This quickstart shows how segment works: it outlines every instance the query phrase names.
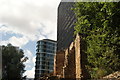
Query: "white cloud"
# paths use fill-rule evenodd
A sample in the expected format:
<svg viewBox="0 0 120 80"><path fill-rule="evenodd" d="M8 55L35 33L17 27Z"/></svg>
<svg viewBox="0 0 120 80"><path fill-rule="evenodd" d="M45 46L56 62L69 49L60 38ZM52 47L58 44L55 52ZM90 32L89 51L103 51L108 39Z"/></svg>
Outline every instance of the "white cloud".
<svg viewBox="0 0 120 80"><path fill-rule="evenodd" d="M23 36L24 37L17 38L14 36L10 38L9 41L12 45L17 46L22 46L26 44L27 42L28 44L28 39L27 38Z"/></svg>
<svg viewBox="0 0 120 80"><path fill-rule="evenodd" d="M35 68L34 66L31 70L27 70L24 75L27 75L27 78L34 78Z"/></svg>
<svg viewBox="0 0 120 80"><path fill-rule="evenodd" d="M1 0L0 3L0 23L2 24L4 24L9 27L4 27L0 28L0 32L2 30L5 32L7 32L21 34L28 37L29 40L37 40L40 38L37 36L41 35L45 35L50 37L47 38L54 38L52 39L56 40L56 37L57 33L55 32L57 25L57 9L59 1L60 0L35 0L37 1L31 0ZM52 36L55 36L53 37L49 36L49 35L53 34Z"/></svg>
<svg viewBox="0 0 120 80"><path fill-rule="evenodd" d="M24 51L26 57L28 57L28 59L24 64L28 65L32 66L30 65L34 66L35 62L33 62L33 58L35 57L31 51L27 50ZM28 67L30 66L26 66L26 70L27 68Z"/></svg>
<svg viewBox="0 0 120 80"><path fill-rule="evenodd" d="M33 57L33 53L32 52L28 50L24 50L25 56L29 56L31 59Z"/></svg>
<svg viewBox="0 0 120 80"><path fill-rule="evenodd" d="M1 39L0 44L1 45L6 45L10 42L6 41L2 41Z"/></svg>
<svg viewBox="0 0 120 80"><path fill-rule="evenodd" d="M36 57L37 56L35 56L32 58L32 61L34 64L35 67Z"/></svg>
<svg viewBox="0 0 120 80"><path fill-rule="evenodd" d="M0 45L5 45L9 43L10 43L14 46L17 46L21 48L22 46L28 43L28 39L24 36L22 37L18 37L18 38L14 36L10 38L8 39L10 40L2 41L1 40Z"/></svg>
<svg viewBox="0 0 120 80"><path fill-rule="evenodd" d="M32 52L28 50L25 50L24 54L25 52L25 56L29 57L28 58L28 59L24 64L27 66L24 68L28 70L24 73L25 76L26 74L28 78L34 78L35 70L35 60L36 56L34 56Z"/></svg>

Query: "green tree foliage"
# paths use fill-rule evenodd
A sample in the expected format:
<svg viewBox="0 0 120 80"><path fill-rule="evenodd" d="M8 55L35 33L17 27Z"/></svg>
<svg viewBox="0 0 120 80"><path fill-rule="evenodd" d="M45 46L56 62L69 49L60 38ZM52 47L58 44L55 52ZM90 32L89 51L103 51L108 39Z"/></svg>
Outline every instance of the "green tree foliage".
<svg viewBox="0 0 120 80"><path fill-rule="evenodd" d="M81 35L82 40L83 40L86 42L87 46L87 50L83 51L87 54L87 59L88 63L86 66L92 78L99 78L113 72L117 70L120 70L120 2L79 2L75 4L75 8L72 9L74 10L76 17L77 21L74 28L75 30L75 34L78 33L82 34Z"/></svg>
<svg viewBox="0 0 120 80"><path fill-rule="evenodd" d="M2 70L3 75L2 78L3 76L2 80L21 80L24 72L25 72L24 68L25 66L21 60L24 56L24 54L23 50L19 49L15 47L10 44L6 45L8 46L2 46L2 68L3 72Z"/></svg>

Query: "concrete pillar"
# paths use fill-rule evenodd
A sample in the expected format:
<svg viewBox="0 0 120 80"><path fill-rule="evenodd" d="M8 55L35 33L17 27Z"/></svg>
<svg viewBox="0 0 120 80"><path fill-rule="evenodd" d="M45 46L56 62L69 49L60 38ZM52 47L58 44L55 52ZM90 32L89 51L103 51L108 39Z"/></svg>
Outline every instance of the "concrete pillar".
<svg viewBox="0 0 120 80"><path fill-rule="evenodd" d="M53 75L56 76L56 55L55 53L54 60L54 71Z"/></svg>
<svg viewBox="0 0 120 80"><path fill-rule="evenodd" d="M65 70L68 64L68 56L67 58L68 54L68 49L66 49L65 52L65 57L63 69L63 78L66 78L65 74L66 76L65 71Z"/></svg>
<svg viewBox="0 0 120 80"><path fill-rule="evenodd" d="M76 35L75 44L75 58L76 72L76 79L80 80L82 78L82 74L81 63L81 59L80 46L80 38L79 34Z"/></svg>

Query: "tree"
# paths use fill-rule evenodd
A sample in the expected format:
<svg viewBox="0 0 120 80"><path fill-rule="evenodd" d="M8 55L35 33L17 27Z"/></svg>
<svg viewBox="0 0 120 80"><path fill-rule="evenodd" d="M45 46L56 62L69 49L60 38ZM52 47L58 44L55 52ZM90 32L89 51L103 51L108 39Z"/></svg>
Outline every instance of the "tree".
<svg viewBox="0 0 120 80"><path fill-rule="evenodd" d="M23 58L24 58L24 54L23 50L18 48L19 47L15 47L10 44L6 45L8 46L2 46L2 67L3 71L2 75L3 73L2 80L21 80L24 72L25 72L24 67L26 66L22 63L24 62L20 60Z"/></svg>
<svg viewBox="0 0 120 80"><path fill-rule="evenodd" d="M86 45L87 49L83 52L87 54L87 59L88 63L86 66L92 78L99 78L113 72L117 70L120 70L120 14L120 2L79 2L75 4L75 8L72 9L74 10L76 17L77 21L76 21L74 29L75 29L75 34L80 32L82 40L86 42L87 46Z"/></svg>

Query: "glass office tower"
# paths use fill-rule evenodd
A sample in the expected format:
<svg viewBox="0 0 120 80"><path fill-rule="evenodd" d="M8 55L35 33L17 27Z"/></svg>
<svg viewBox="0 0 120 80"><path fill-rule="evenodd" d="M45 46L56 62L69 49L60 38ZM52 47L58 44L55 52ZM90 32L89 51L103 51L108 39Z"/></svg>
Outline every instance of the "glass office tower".
<svg viewBox="0 0 120 80"><path fill-rule="evenodd" d="M72 9L74 6L75 2L63 2L67 0L62 0L62 3L61 1L58 7L58 11L57 22L57 51L63 50L69 47L71 43L74 39L74 27L75 25L74 24L76 21L75 15Z"/></svg>
<svg viewBox="0 0 120 80"><path fill-rule="evenodd" d="M56 52L56 41L55 41L48 39L42 39L44 40L40 40L37 42L37 46L35 47L37 47L36 51L37 51L36 55L36 59L35 74L35 80L36 80L42 76L46 75L45 74L53 72L54 64L54 56Z"/></svg>

